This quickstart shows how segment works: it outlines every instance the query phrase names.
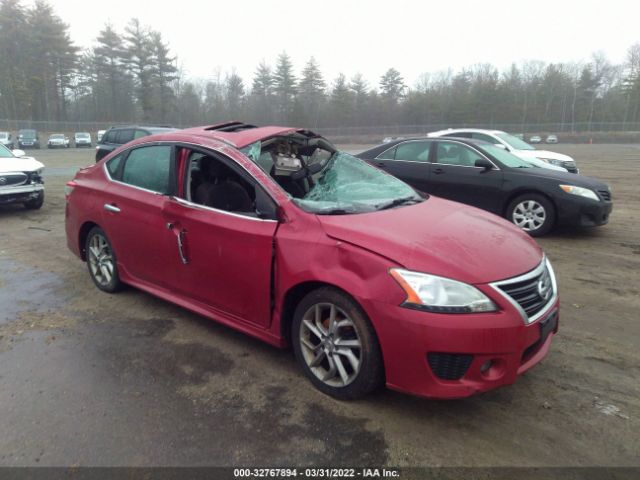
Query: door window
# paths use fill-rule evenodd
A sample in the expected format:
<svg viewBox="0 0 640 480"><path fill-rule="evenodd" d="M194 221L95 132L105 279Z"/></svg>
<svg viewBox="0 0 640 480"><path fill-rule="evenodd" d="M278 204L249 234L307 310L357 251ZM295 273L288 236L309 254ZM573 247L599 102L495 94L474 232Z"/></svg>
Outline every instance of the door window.
<svg viewBox="0 0 640 480"><path fill-rule="evenodd" d="M106 164L107 169L112 179L116 180L120 180L120 176L121 172L120 170L120 166L124 157L124 154L120 154L115 157L109 160Z"/></svg>
<svg viewBox="0 0 640 480"><path fill-rule="evenodd" d="M417 141L413 142L408 142L398 145L395 156L395 160L401 160L423 162L427 162L429 157L429 153L431 142L426 142Z"/></svg>
<svg viewBox="0 0 640 480"><path fill-rule="evenodd" d="M258 216L268 218L275 215L275 205L265 192L220 159L206 153L192 150L188 158L189 174L187 178L187 189L188 199L194 203L219 210L227 211L254 217Z"/></svg>
<svg viewBox="0 0 640 480"><path fill-rule="evenodd" d="M147 136L150 134L143 130L135 130L134 139L136 139Z"/></svg>
<svg viewBox="0 0 640 480"><path fill-rule="evenodd" d="M137 148L131 151L126 160L122 174L122 182L159 193L164 194L171 194L171 177L172 147L163 145L161 146L152 146Z"/></svg>
<svg viewBox="0 0 640 480"><path fill-rule="evenodd" d="M387 160L391 160L395 159L395 158L397 147L392 147L381 154L376 158L378 159Z"/></svg>
<svg viewBox="0 0 640 480"><path fill-rule="evenodd" d="M436 151L436 155L435 162L441 164L472 167L475 166L475 161L483 157L478 153L466 146L458 143L445 141L443 142L439 142Z"/></svg>

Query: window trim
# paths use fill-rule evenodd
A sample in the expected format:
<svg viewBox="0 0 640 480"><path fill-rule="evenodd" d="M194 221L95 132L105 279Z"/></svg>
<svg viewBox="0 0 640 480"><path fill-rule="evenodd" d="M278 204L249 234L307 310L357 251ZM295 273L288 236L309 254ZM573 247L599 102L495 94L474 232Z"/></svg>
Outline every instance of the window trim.
<svg viewBox="0 0 640 480"><path fill-rule="evenodd" d="M148 142L150 143L138 144L120 153L125 155L121 163L118 168L118 172L121 178L125 166L129 156L132 151L142 147L159 146L169 146L171 150L170 179L170 186L173 193L161 193L128 183L112 178L106 164L113 159L103 162L103 170L106 175L108 180L115 183L153 194L159 196L175 196L177 180L176 175L176 164L175 145L171 142ZM117 155L113 157L114 159Z"/></svg>
<svg viewBox="0 0 640 480"><path fill-rule="evenodd" d="M457 165L453 164L441 163L435 161L437 157L437 144L441 142L447 142L456 143L463 146L471 149L490 162L493 166L492 171L498 171L502 170L496 165L496 163L489 158L483 153L473 146L468 144L447 138L446 139L436 140L436 147L435 152L430 163L434 165L440 165L454 167L471 168L478 169L482 169L482 167L471 166L465 165Z"/></svg>
<svg viewBox="0 0 640 480"><path fill-rule="evenodd" d="M268 222L274 222L281 223L276 219L266 219L239 214L197 204L173 195L163 194L140 187L122 182L112 178L106 166L108 161L102 163L102 169L106 176L108 181L153 194L157 196L165 196L169 198L173 198L187 206L191 206L246 219ZM164 140L137 144L122 152L125 156L123 163L119 168L119 170L124 167L129 154L132 150L143 146L164 145L168 145L172 147L173 163L174 172L176 165L176 153L177 147L181 147L203 149L217 153L221 153L216 150L193 143L181 141L170 141ZM267 189L263 187L261 182L256 179L245 167L234 160L226 156L233 164L238 166L245 172L245 176L249 176L254 183L259 186L274 203L276 208L280 208L280 204ZM175 183L177 184L177 177Z"/></svg>
<svg viewBox="0 0 640 480"><path fill-rule="evenodd" d="M193 152L197 152L211 157L221 162L241 177L245 181L249 183L254 189L259 189L263 191L269 199L273 202L275 209L279 207L278 203L268 191L262 185L248 170L233 159L223 153L204 146L193 144L189 144L185 142L175 142L174 147L174 153L179 148L186 148ZM192 199L181 198L174 194L174 197L196 206L202 207L206 209L218 212L226 213L245 218L249 218L261 220L278 221L273 219L262 219L258 217L254 217L234 212L230 212L209 207L193 202ZM185 196L189 186L189 179L185 171L182 185ZM188 168L187 164L184 168Z"/></svg>

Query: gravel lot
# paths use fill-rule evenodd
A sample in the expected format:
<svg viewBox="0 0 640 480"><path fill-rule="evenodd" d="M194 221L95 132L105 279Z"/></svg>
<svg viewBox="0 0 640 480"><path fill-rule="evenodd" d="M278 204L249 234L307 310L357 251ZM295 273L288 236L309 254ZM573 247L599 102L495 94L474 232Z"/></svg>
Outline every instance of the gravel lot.
<svg viewBox="0 0 640 480"><path fill-rule="evenodd" d="M280 351L134 289L115 295L102 294L93 285L83 264L67 250L64 229L64 183L78 166L92 163L94 150L36 151L35 156L47 165L45 206L38 212L13 206L0 209L0 465L271 465L510 466L640 465L640 188L640 145L558 145L551 148L574 156L583 172L611 183L615 208L609 225L591 230L555 232L540 240L558 273L562 304L560 331L546 359L512 386L460 401L431 401L383 391L359 402L340 403L318 393L299 372L290 351Z"/></svg>

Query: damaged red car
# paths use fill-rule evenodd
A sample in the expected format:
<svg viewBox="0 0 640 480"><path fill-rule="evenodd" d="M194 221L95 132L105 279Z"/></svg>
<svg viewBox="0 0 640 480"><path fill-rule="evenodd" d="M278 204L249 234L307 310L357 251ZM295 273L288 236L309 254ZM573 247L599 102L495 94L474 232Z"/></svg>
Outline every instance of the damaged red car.
<svg viewBox="0 0 640 480"><path fill-rule="evenodd" d="M419 193L403 182L334 147L328 140L307 130L282 127L254 127L237 121L144 137L123 146L94 165L81 170L66 186L66 230L69 249L87 263L90 276L98 289L111 293L128 284L279 347L291 346L304 373L320 391L341 399L359 398L382 385L416 395L439 398L463 397L510 384L544 357L558 328L559 304L556 281L550 263L534 240L510 223L482 210Z"/></svg>

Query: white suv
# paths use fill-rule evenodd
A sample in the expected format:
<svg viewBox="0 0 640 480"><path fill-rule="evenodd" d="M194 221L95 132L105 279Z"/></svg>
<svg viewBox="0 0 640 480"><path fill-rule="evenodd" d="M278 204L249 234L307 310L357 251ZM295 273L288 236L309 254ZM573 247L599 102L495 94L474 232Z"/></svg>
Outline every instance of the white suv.
<svg viewBox="0 0 640 480"><path fill-rule="evenodd" d="M42 176L44 165L33 158L25 156L24 152L20 150L15 150L11 151L0 144L0 205L15 203L22 203L26 209L39 209L43 205L44 199L44 188Z"/></svg>
<svg viewBox="0 0 640 480"><path fill-rule="evenodd" d="M534 166L553 170L568 171L572 173L578 173L575 161L569 156L563 154L537 149L516 136L497 130L473 129L448 129L430 133L429 132L428 137L439 137L446 136L468 138L472 138L485 141L503 148Z"/></svg>

